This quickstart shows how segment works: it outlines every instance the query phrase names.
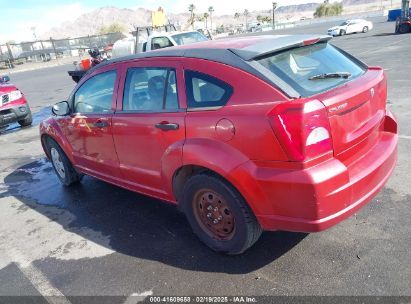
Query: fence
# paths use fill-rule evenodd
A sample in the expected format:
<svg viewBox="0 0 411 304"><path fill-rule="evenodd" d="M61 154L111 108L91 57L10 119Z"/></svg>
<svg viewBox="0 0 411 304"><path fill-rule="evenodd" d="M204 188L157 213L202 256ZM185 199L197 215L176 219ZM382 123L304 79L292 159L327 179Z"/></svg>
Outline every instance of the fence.
<svg viewBox="0 0 411 304"><path fill-rule="evenodd" d="M51 38L47 40L38 40L29 42L15 43L8 43L0 46L0 65L4 68L12 68L16 65L22 64L28 62L42 62L64 57L81 57L88 50L96 47L102 50L116 41L124 37L124 35L120 33L109 33L111 34L99 35L91 35L82 37L62 39L55 39Z"/></svg>

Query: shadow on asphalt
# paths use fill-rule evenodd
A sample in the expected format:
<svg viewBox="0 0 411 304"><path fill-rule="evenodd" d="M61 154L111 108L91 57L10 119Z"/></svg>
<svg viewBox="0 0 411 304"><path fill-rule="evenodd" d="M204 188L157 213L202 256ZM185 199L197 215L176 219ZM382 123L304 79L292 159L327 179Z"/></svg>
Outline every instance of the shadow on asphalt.
<svg viewBox="0 0 411 304"><path fill-rule="evenodd" d="M0 129L0 135L19 131L25 129L36 127L40 124L39 123L48 117L51 116L51 107L44 107L39 111L35 113L32 114L33 120L32 125L27 127L22 127L16 122L9 125L4 129Z"/></svg>
<svg viewBox="0 0 411 304"><path fill-rule="evenodd" d="M227 256L215 253L203 245L192 232L183 214L174 206L149 197L137 194L87 176L83 180L81 184L68 188L61 186L49 162L45 158L23 166L6 176L5 181L8 191L1 196L14 196L30 208L61 224L65 230L77 233L86 239L107 247L99 238L89 234L82 234L82 228L87 228L95 231L97 235L108 236L110 249L123 254L143 259L158 261L172 266L190 270L209 272L220 272L234 274L241 274L251 272L272 262L286 253L304 239L307 234L282 232L265 232L257 243L241 256ZM53 213L55 207L66 210ZM67 223L67 211L72 219Z"/></svg>
<svg viewBox="0 0 411 304"><path fill-rule="evenodd" d="M375 34L372 36L376 37L380 37L389 36L399 35L393 31L394 32L384 33Z"/></svg>

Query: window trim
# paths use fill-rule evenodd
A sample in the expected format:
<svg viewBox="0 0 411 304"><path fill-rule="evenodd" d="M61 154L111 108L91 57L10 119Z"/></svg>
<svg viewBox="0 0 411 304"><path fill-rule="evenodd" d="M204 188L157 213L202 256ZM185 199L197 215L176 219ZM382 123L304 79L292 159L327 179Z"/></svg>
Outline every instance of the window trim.
<svg viewBox="0 0 411 304"><path fill-rule="evenodd" d="M133 113L141 114L148 113L146 114L161 113L173 113L184 112L187 110L180 107L180 97L178 87L177 67L163 66L164 67L158 66L149 66L130 66L125 69L123 90L121 98L121 110L117 110L116 113L122 114ZM127 80L127 76L128 72L133 69L163 69L167 71L166 76L166 82L168 85L170 71L173 70L175 74L176 84L177 104L178 108L174 109L165 109L153 111L145 110L124 110L124 97L127 90L126 87ZM163 106L166 99L165 93L167 87L166 85L163 94Z"/></svg>
<svg viewBox="0 0 411 304"><path fill-rule="evenodd" d="M215 110L220 108L226 105L232 96L234 92L234 90L232 86L219 78L213 76L202 72L187 69L184 71L184 75L186 88L187 110L191 111L194 109ZM197 102L194 97L194 93L192 79L194 78L198 78L211 83L225 90L224 94L219 101L201 102Z"/></svg>
<svg viewBox="0 0 411 304"><path fill-rule="evenodd" d="M105 112L76 112L75 109L75 98L77 93L89 80L93 79L93 78L106 73L114 72L116 77L113 85L113 89L112 100L115 94L116 89L116 85L118 81L119 73L117 69L110 69L97 74L93 75L84 81L72 94L70 100L69 105L71 108L71 115L75 115L76 116L80 114L89 115L101 115L106 114L111 115L115 112L113 109L113 99L111 103L110 110Z"/></svg>

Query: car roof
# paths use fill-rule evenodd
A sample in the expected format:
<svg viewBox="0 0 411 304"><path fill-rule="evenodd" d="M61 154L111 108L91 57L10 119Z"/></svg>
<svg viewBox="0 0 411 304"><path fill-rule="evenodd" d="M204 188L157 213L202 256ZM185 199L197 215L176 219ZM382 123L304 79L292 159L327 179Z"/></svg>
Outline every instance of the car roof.
<svg viewBox="0 0 411 304"><path fill-rule="evenodd" d="M261 71L259 66L253 63L254 60L269 54L296 47L300 47L322 41L326 42L333 37L326 35L260 35L258 36L250 36L213 40L185 45L166 48L131 55L117 58L104 62L89 70L88 73L107 65L147 58L164 57L178 57L195 58L209 60L221 63L244 70L278 87L290 97L296 98L300 96L293 88L279 78L273 75L273 79L269 79Z"/></svg>
<svg viewBox="0 0 411 304"><path fill-rule="evenodd" d="M191 57L209 59L215 55L221 55L221 53L233 53L242 59L248 61L272 53L291 48L303 46L308 42L329 41L332 37L325 35L260 35L258 36L251 36L243 37L212 40L179 46L170 47L147 52L140 53L114 59L108 62L111 63L153 57Z"/></svg>

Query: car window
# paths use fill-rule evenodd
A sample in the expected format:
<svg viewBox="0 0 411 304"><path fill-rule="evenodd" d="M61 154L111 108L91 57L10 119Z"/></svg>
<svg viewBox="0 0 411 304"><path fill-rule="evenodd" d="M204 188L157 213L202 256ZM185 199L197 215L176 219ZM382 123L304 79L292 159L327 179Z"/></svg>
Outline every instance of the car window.
<svg viewBox="0 0 411 304"><path fill-rule="evenodd" d="M232 87L223 81L209 75L197 72L187 70L185 72L186 86L188 102L188 107L209 107L220 106L225 105L231 96L233 91Z"/></svg>
<svg viewBox="0 0 411 304"><path fill-rule="evenodd" d="M268 69L269 73L273 73L292 86L301 96L306 97L325 91L349 81L363 74L365 70L365 68L341 52L333 46L327 43L318 43L305 47L295 48L266 56L257 60L264 68ZM312 80L311 77L329 73L338 73L340 72L347 72L351 76L347 78L330 78L318 80Z"/></svg>
<svg viewBox="0 0 411 304"><path fill-rule="evenodd" d="M186 33L176 34L172 36L175 41L178 45L184 45L193 43L198 42L205 41L209 40L205 35L199 32L190 32Z"/></svg>
<svg viewBox="0 0 411 304"><path fill-rule="evenodd" d="M157 38L152 38L152 42L151 47L152 50L169 47L173 45L170 40L166 37L155 37Z"/></svg>
<svg viewBox="0 0 411 304"><path fill-rule="evenodd" d="M84 82L74 95L74 112L79 113L94 113L111 112L113 94L116 77L116 71L113 70L96 75Z"/></svg>
<svg viewBox="0 0 411 304"><path fill-rule="evenodd" d="M123 98L123 111L142 111L146 112L169 111L174 111L179 109L178 100L176 76L176 72L174 69L166 68L147 68L139 67L128 69L126 79Z"/></svg>

